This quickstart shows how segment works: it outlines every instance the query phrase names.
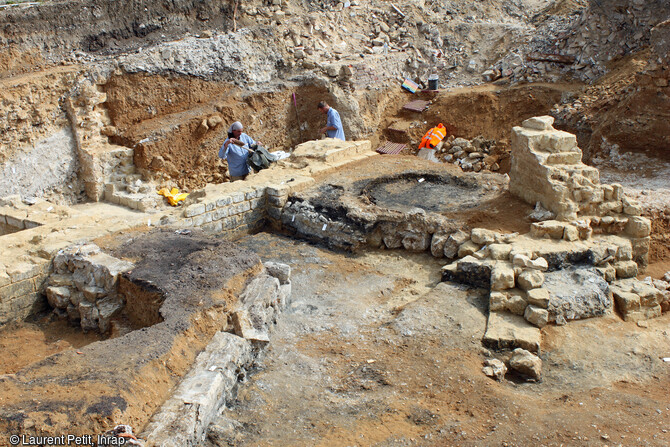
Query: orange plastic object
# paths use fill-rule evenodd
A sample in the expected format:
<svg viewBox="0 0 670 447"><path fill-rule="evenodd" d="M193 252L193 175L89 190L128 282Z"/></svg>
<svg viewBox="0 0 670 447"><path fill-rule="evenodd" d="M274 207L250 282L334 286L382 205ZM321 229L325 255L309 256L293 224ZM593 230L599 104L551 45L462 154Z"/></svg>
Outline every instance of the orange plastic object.
<svg viewBox="0 0 670 447"><path fill-rule="evenodd" d="M432 128L426 133L422 139L419 149L424 148L422 147L434 148L446 137L447 131L445 127L441 122L436 127Z"/></svg>

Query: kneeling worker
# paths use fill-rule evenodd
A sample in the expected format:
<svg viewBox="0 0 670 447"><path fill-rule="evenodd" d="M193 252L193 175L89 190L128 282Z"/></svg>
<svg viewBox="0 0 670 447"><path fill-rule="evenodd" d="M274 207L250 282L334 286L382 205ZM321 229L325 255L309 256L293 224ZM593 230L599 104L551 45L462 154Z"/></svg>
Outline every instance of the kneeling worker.
<svg viewBox="0 0 670 447"><path fill-rule="evenodd" d="M320 133L322 134L326 133L329 138L337 138L345 142L345 136L343 130L342 122L339 113L333 108L328 105L325 101L320 101L317 107L323 114L327 115L327 122L326 126L321 129Z"/></svg>
<svg viewBox="0 0 670 447"><path fill-rule="evenodd" d="M219 157L228 161L228 168L231 182L238 180L245 180L250 172L247 160L249 156L253 151L251 147L257 144L250 136L242 132L243 128L241 122L237 121L230 126L228 133L228 137L224 142L219 151Z"/></svg>

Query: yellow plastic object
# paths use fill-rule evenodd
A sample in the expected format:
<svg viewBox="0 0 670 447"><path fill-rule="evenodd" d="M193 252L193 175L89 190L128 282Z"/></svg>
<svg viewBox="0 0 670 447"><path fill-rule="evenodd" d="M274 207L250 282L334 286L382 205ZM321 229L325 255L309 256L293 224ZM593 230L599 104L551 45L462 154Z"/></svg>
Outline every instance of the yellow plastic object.
<svg viewBox="0 0 670 447"><path fill-rule="evenodd" d="M161 188L157 193L166 197L169 204L173 206L177 206L179 202L184 200L188 197L188 193L179 193L179 190L176 188L172 188L169 192L167 188Z"/></svg>

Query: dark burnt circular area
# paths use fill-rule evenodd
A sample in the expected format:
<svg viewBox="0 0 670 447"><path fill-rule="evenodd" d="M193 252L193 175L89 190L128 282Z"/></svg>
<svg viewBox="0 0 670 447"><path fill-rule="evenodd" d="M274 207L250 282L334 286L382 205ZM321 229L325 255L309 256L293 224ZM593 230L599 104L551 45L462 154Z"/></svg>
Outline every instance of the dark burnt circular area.
<svg viewBox="0 0 670 447"><path fill-rule="evenodd" d="M486 192L480 183L473 179L454 176L446 174L438 175L429 173L411 172L376 179L371 182L361 191L362 195L376 205L383 208L405 212L414 208L420 208L430 212L440 213L451 212L475 207L480 204Z"/></svg>

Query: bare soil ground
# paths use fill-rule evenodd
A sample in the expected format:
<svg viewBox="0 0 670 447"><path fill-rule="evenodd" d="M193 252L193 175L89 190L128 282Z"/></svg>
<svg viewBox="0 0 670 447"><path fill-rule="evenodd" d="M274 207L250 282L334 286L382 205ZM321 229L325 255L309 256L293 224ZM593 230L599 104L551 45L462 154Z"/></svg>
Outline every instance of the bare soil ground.
<svg viewBox="0 0 670 447"><path fill-rule="evenodd" d="M427 255L385 251L344 255L279 236L262 233L238 241L264 258L288 263L292 266L293 300L278 325L258 373L240 388L239 397L209 434L210 446L295 445L347 446L356 445L401 446L408 445L646 445L661 446L670 443L668 428L670 369L660 358L670 354L669 315L651 321L644 330L613 315L543 329L544 377L541 383L524 383L509 373L504 383L495 382L481 373L482 361L490 355L504 357L481 348L480 339L486 327L486 299L483 291L439 282L440 262Z"/></svg>
<svg viewBox="0 0 670 447"><path fill-rule="evenodd" d="M78 349L89 344L102 339L101 335L92 332L85 334L78 328L74 327L64 320L52 320L52 314L39 318L32 322L23 322L6 325L0 332L0 349L3 353L3 361L0 367L0 374L13 374L27 366L53 354L70 349Z"/></svg>

